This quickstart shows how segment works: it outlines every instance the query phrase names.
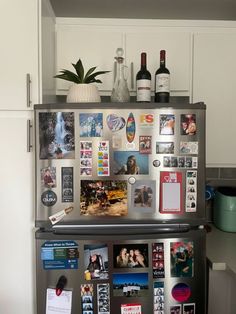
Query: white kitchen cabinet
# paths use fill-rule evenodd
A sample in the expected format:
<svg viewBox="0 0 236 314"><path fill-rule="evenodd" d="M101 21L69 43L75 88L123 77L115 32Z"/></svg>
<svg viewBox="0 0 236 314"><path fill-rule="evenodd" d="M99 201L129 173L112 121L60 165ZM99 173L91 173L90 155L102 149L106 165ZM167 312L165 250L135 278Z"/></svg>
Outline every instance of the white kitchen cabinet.
<svg viewBox="0 0 236 314"><path fill-rule="evenodd" d="M158 31L158 27L136 27L136 29L131 32L127 31L125 45L127 64L131 69L131 63L133 63L133 71L130 71L130 76L128 81L130 90L136 91L136 73L140 70L141 52L147 52L147 67L152 76L152 91L155 91L154 83L155 85L155 73L160 64L160 50L166 50L166 66L169 70L171 74L170 87L171 95L189 96L191 71L191 33L189 32L174 31L174 27L170 30L163 29Z"/></svg>
<svg viewBox="0 0 236 314"><path fill-rule="evenodd" d="M34 313L34 267L35 263L34 252L34 237L33 233L34 221L34 214L33 210L34 206L33 199L34 190L33 175L33 152L27 152L27 121L32 118L32 111L20 111L16 112L12 111L0 112L0 125L1 143L0 166L0 199L1 221L0 235L2 256L0 260L1 277L0 294L0 313L15 314L19 314Z"/></svg>
<svg viewBox="0 0 236 314"><path fill-rule="evenodd" d="M110 96L110 92L113 86L114 78L114 58L116 55L116 49L119 47L123 47L123 34L114 26L107 27L99 25L92 25L64 24L60 24L60 20L57 24L57 74L58 74L60 69L68 69L74 72L75 71L71 63L76 63L80 58L82 61L86 72L90 68L95 66L98 68L94 71L111 71L111 72L97 77L102 81L102 84L97 84L99 90L104 92L108 91ZM57 94L66 94L71 82L59 79L57 79Z"/></svg>
<svg viewBox="0 0 236 314"><path fill-rule="evenodd" d="M235 59L236 53L236 29L224 30L222 29L214 32L200 33L194 35L194 48L193 71L193 101L203 101L207 104L206 135L206 160L207 166L216 167L231 167L236 166L235 118L236 114L236 85L235 81L236 65Z"/></svg>
<svg viewBox="0 0 236 314"><path fill-rule="evenodd" d="M1 40L0 59L0 67L1 71L0 80L0 109L7 110L23 110L32 109L32 104L38 101L39 90L38 67L38 0L10 0L1 0L0 5L0 36ZM31 82L29 92L27 92L27 72L30 76Z"/></svg>

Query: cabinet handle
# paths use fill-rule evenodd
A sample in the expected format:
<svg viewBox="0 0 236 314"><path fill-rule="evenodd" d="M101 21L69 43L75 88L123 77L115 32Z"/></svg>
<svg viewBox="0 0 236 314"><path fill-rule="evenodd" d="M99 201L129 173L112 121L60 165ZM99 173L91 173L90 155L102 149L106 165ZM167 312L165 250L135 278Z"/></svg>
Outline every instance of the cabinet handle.
<svg viewBox="0 0 236 314"><path fill-rule="evenodd" d="M131 88L133 91L134 87L134 64L132 61L130 66L131 76Z"/></svg>
<svg viewBox="0 0 236 314"><path fill-rule="evenodd" d="M27 107L31 107L32 102L31 99L31 78L29 73L27 73L26 76L26 90L27 94L26 103Z"/></svg>
<svg viewBox="0 0 236 314"><path fill-rule="evenodd" d="M27 152L31 152L31 151L33 147L31 133L32 135L32 127L33 127L32 123L30 119L28 119L27 122Z"/></svg>

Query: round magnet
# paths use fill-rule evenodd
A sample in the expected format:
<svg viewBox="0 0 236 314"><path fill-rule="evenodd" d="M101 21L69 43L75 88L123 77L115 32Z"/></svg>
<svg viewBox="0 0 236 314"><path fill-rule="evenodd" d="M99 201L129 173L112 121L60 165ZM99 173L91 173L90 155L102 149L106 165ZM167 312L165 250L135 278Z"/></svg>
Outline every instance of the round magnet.
<svg viewBox="0 0 236 314"><path fill-rule="evenodd" d="M55 204L57 201L57 196L54 191L49 190L44 192L43 192L41 196L41 200L44 206L51 206L55 205Z"/></svg>
<svg viewBox="0 0 236 314"><path fill-rule="evenodd" d="M160 160L154 160L153 163L154 168L155 167L159 167L161 163Z"/></svg>
<svg viewBox="0 0 236 314"><path fill-rule="evenodd" d="M177 283L172 289L172 296L176 301L180 302L184 302L188 300L191 294L191 290L189 286L187 284L183 283Z"/></svg>
<svg viewBox="0 0 236 314"><path fill-rule="evenodd" d="M136 181L136 178L134 177L129 177L128 180L129 183L133 185Z"/></svg>

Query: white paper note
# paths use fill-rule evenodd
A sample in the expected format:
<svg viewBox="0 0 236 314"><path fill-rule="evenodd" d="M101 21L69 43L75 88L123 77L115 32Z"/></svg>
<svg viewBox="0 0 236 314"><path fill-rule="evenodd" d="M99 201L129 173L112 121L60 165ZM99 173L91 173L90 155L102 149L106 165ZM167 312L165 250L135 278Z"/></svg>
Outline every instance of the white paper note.
<svg viewBox="0 0 236 314"><path fill-rule="evenodd" d="M46 314L71 314L72 300L72 291L62 291L62 292L59 297L56 294L56 290L54 289L48 288L47 290L46 309Z"/></svg>

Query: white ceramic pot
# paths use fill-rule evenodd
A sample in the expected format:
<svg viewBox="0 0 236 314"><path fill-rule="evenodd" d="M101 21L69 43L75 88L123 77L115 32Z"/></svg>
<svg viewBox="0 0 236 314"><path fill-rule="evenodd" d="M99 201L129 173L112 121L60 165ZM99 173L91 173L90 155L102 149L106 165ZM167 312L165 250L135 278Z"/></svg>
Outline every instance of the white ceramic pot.
<svg viewBox="0 0 236 314"><path fill-rule="evenodd" d="M68 93L66 101L69 103L86 102L101 102L101 100L97 86L90 84L73 84L70 88Z"/></svg>

